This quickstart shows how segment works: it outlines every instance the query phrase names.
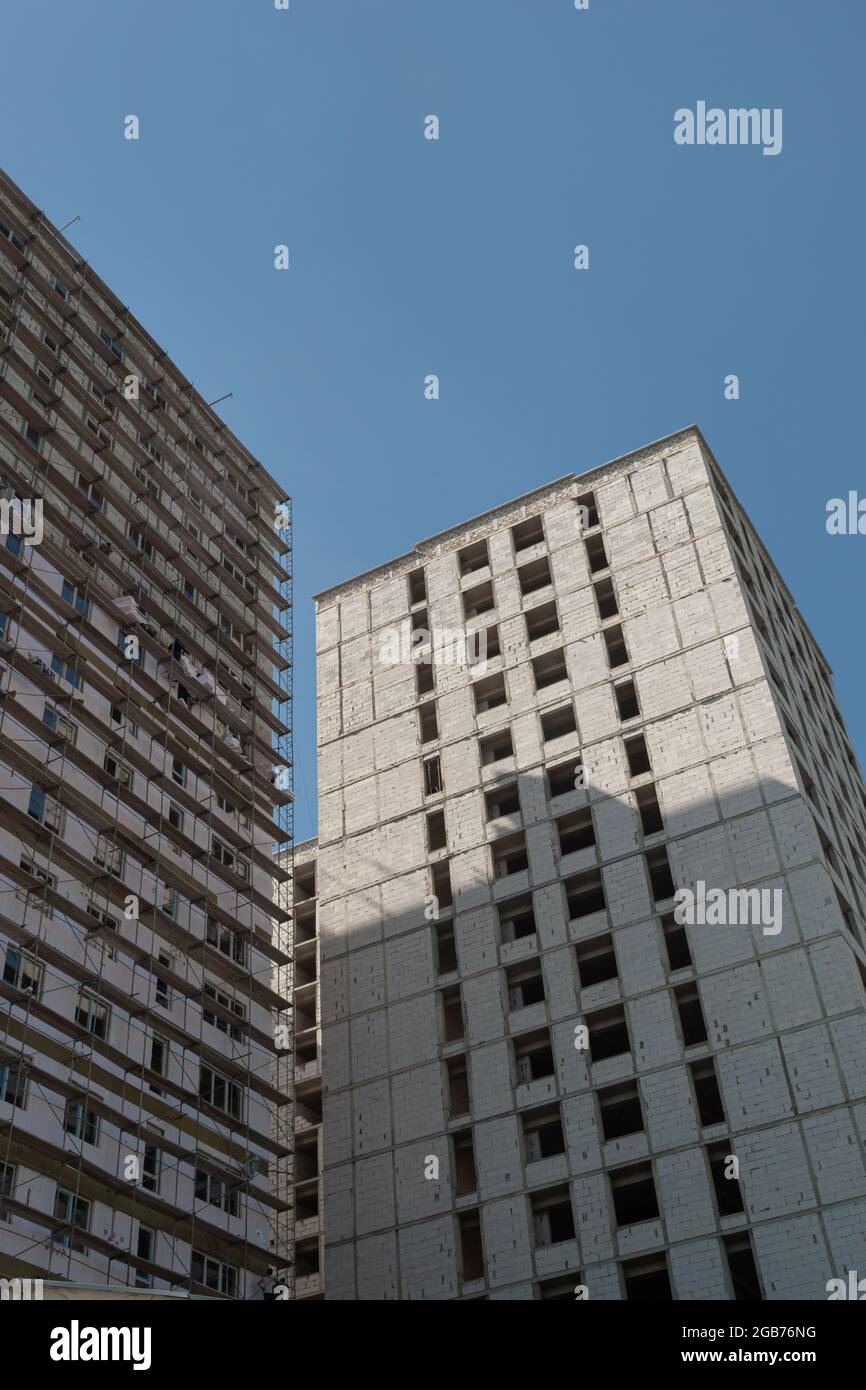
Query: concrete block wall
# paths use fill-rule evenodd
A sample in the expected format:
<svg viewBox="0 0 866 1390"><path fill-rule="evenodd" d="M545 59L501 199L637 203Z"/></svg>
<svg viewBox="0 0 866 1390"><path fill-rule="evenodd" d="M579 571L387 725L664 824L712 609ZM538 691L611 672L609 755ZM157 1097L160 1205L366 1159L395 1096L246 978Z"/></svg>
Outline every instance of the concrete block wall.
<svg viewBox="0 0 866 1390"><path fill-rule="evenodd" d="M400 559L318 597L320 822L317 853L323 1050L326 1297L336 1299L569 1298L579 1282L592 1298L820 1298L865 1237L866 1016L863 860L866 796L820 651L697 430L690 429L588 474L571 476L421 544ZM687 925L688 958L667 944L674 901L652 881L650 855L665 850L675 888L759 889L782 903L780 927ZM437 634L497 628L500 650L483 668L435 658ZM434 634L433 691L418 694L416 663L387 655L412 621ZM610 1011L628 1028L626 1048L593 1062L579 1032ZM610 937L616 970L604 981L582 985L577 948ZM570 919L565 881L597 870L605 905ZM556 819L589 806L596 843L563 852ZM607 1140L603 1122L615 1088L640 1107L631 1132ZM528 896L536 931L511 942L502 934L500 908ZM521 836L526 863L498 878L492 858L498 839ZM504 680L506 703L479 712L472 686L493 676ZM555 602L559 630L530 641L525 617ZM562 1128L561 1152L537 1153L532 1128L550 1118ZM537 688L532 661L561 650L565 676ZM637 800L654 787L663 828L644 830ZM625 738L644 736L650 770L631 775ZM740 1206L718 1176L719 1154L738 1161ZM514 1001L516 971L541 978L544 996ZM491 818L490 791L514 786L518 808ZM493 607L466 620L462 595L492 589ZM702 1116L697 1088L706 1072L723 1114ZM553 1064L532 1075L520 1057L533 1046L549 1047ZM631 680L639 711L622 720L615 687ZM543 534L517 550L511 528L536 517ZM618 610L602 619L593 583L609 580ZM521 570L548 560L550 584L521 586ZM512 748L492 763L480 755L490 737L509 734ZM557 772L581 762L588 790L563 786ZM623 637L628 661L610 667L605 632ZM600 524L581 529L579 506L591 492ZM423 736L418 707L435 704L437 736ZM431 848L429 815L444 816L445 848ZM421 570L427 592L413 607L408 575ZM629 1179L640 1183L639 1220L629 1220ZM437 757L442 790L430 790L423 763ZM600 538L610 565L594 573L589 560ZM454 1074L466 1067L468 1110ZM551 715L572 724L544 737ZM803 1261L780 1258L782 1249L809 1250ZM454 903L441 893L446 864Z"/></svg>

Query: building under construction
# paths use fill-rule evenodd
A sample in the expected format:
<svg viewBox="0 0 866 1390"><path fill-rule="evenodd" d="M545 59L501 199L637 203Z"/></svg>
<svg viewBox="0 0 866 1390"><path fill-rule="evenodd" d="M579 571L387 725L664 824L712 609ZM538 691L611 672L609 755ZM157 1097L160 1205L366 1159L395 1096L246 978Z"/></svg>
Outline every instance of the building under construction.
<svg viewBox="0 0 866 1390"><path fill-rule="evenodd" d="M274 1066L289 1036L288 1001L273 989L274 969L286 968L291 868L291 511L282 488L237 440L148 333L21 190L0 174L0 1215L0 1274L244 1299L266 1297L289 1278L292 1214L281 1195L290 1150L292 1069Z"/></svg>

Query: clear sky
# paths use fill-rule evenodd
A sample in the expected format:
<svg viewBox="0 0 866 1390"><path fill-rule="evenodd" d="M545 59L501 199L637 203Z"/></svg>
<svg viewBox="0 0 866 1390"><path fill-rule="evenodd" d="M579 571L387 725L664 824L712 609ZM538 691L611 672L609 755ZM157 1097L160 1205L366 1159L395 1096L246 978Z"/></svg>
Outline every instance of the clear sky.
<svg viewBox="0 0 866 1390"><path fill-rule="evenodd" d="M826 501L866 485L862 452L864 203L862 75L866 7L843 0L592 0L584 13L569 0L291 0L287 13L266 0L0 0L0 41L5 57L0 95L1 164L58 226L80 213L67 235L210 400L232 390L222 416L295 498L297 836L315 832L313 593L405 551L420 539L570 471L588 469L692 422L699 423L833 665L841 704L862 759L865 755L863 591L866 536L827 536ZM783 152L768 158L756 147L677 147L672 113L702 100L711 106L783 108ZM589 245L590 271L573 270L573 246ZM441 399L424 400L426 374L440 375ZM276 244L290 246L290 270L273 269ZM122 138L126 115L140 117L140 141ZM424 140L424 117L440 118L439 142ZM724 400L723 380L739 375L740 400Z"/></svg>

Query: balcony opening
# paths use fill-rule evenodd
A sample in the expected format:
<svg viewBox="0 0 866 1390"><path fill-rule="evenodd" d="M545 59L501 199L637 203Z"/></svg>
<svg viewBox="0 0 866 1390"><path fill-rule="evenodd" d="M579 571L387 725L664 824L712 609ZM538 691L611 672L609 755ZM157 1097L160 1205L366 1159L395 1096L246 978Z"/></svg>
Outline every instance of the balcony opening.
<svg viewBox="0 0 866 1390"><path fill-rule="evenodd" d="M435 681L432 663L428 661L417 661L415 665L416 698L420 699L433 693L435 689Z"/></svg>
<svg viewBox="0 0 866 1390"><path fill-rule="evenodd" d="M673 1297L667 1263L665 1256L661 1255L626 1261L622 1266L627 1301L671 1301Z"/></svg>
<svg viewBox="0 0 866 1390"><path fill-rule="evenodd" d="M510 729L506 729L478 740L482 766L489 766L497 762L513 756L513 743Z"/></svg>
<svg viewBox="0 0 866 1390"><path fill-rule="evenodd" d="M532 666L536 690L539 691L560 681L564 681L568 679L565 655L562 648L532 659Z"/></svg>
<svg viewBox="0 0 866 1390"><path fill-rule="evenodd" d="M645 1130L637 1083L630 1082L600 1090L598 1096L603 1136L606 1142Z"/></svg>
<svg viewBox="0 0 866 1390"><path fill-rule="evenodd" d="M493 820L519 813L520 805L517 783L511 783L506 786L500 787L487 793L485 799L486 820Z"/></svg>
<svg viewBox="0 0 866 1390"><path fill-rule="evenodd" d="M543 978L540 966L537 961L513 965L506 968L506 985L509 1011L513 1012L543 1002L545 997Z"/></svg>
<svg viewBox="0 0 866 1390"><path fill-rule="evenodd" d="M517 571L520 590L523 597L551 585L552 579L548 557L544 555L520 567Z"/></svg>
<svg viewBox="0 0 866 1390"><path fill-rule="evenodd" d="M560 1111L558 1105L522 1113L521 1119L527 1165L536 1162L565 1153L565 1139Z"/></svg>
<svg viewBox="0 0 866 1390"><path fill-rule="evenodd" d="M575 920L603 910L606 904L601 875L598 870L590 870L570 877L564 883L566 894L568 915L570 920Z"/></svg>
<svg viewBox="0 0 866 1390"><path fill-rule="evenodd" d="M468 620L472 620L494 609L495 605L493 587L491 581L486 581L463 592L463 601L464 617Z"/></svg>
<svg viewBox="0 0 866 1390"><path fill-rule="evenodd" d="M588 1015L585 1020L589 1033L589 1049L592 1062L597 1063L611 1057L622 1055L630 1051L630 1041L624 1009L620 1006Z"/></svg>
<svg viewBox="0 0 866 1390"><path fill-rule="evenodd" d="M577 944L575 949L581 988L586 988L618 978L618 970L612 935L606 934Z"/></svg>
<svg viewBox="0 0 866 1390"><path fill-rule="evenodd" d="M507 696L504 676L500 672L473 683L472 688L475 702L476 714L484 714L507 704Z"/></svg>
<svg viewBox="0 0 866 1390"><path fill-rule="evenodd" d="M489 558L487 542L483 540L462 548L457 552L459 571L461 578L489 566Z"/></svg>
<svg viewBox="0 0 866 1390"><path fill-rule="evenodd" d="M541 515L537 515L510 527L515 555L544 541L544 529Z"/></svg>
<svg viewBox="0 0 866 1390"><path fill-rule="evenodd" d="M568 794L583 786L583 766L579 759L573 758L552 768L547 770L548 794L551 799Z"/></svg>
<svg viewBox="0 0 866 1390"><path fill-rule="evenodd" d="M517 1083L521 1085L555 1076L554 1058L548 1030L543 1028L538 1030L518 1036L513 1041L513 1048Z"/></svg>
<svg viewBox="0 0 866 1390"><path fill-rule="evenodd" d="M611 1190L618 1227L634 1225L640 1222L655 1219L660 1215L650 1163L640 1163L616 1170L610 1174Z"/></svg>
<svg viewBox="0 0 866 1390"><path fill-rule="evenodd" d="M511 835L503 836L491 843L492 864L494 877L500 879L527 869L528 859L523 831Z"/></svg>
<svg viewBox="0 0 866 1390"><path fill-rule="evenodd" d="M533 1194L531 1200L534 1241L536 1249L548 1248L562 1242L574 1240L575 1230L572 1206L568 1186L563 1186Z"/></svg>
<svg viewBox="0 0 866 1390"><path fill-rule="evenodd" d="M499 903L498 908L500 942L505 945L537 934L531 894L524 894Z"/></svg>
<svg viewBox="0 0 866 1390"><path fill-rule="evenodd" d="M596 841L591 809L587 807L558 818L556 822L560 852L563 856L594 846Z"/></svg>
<svg viewBox="0 0 866 1390"><path fill-rule="evenodd" d="M678 986L673 990L685 1046L691 1046L706 1042L708 1036L700 998L696 984L691 983Z"/></svg>
<svg viewBox="0 0 866 1390"><path fill-rule="evenodd" d="M638 812L640 817L643 834L648 836L663 831L663 821L655 787L652 783L638 788L635 795Z"/></svg>
<svg viewBox="0 0 866 1390"><path fill-rule="evenodd" d="M546 742L577 732L577 725L573 706L569 704L541 715L542 739Z"/></svg>
<svg viewBox="0 0 866 1390"><path fill-rule="evenodd" d="M533 609L525 615L526 628L528 641L531 642L559 631L560 627L556 602L552 600Z"/></svg>

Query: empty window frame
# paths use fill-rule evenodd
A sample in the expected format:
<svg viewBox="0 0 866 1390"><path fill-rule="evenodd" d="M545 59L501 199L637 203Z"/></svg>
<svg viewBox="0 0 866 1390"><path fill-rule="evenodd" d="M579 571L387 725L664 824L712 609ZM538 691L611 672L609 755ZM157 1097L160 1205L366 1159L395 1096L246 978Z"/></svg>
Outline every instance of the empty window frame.
<svg viewBox="0 0 866 1390"><path fill-rule="evenodd" d="M489 766L499 761L512 757L514 753L512 735L510 729L505 729L479 740L479 752L482 766Z"/></svg>
<svg viewBox="0 0 866 1390"><path fill-rule="evenodd" d="M547 770L548 794L551 799L568 794L583 787L583 766L581 761L574 757Z"/></svg>
<svg viewBox="0 0 866 1390"><path fill-rule="evenodd" d="M464 616L467 620L471 620L493 610L495 606L494 594L492 582L488 580L463 592L463 604Z"/></svg>
<svg viewBox="0 0 866 1390"><path fill-rule="evenodd" d="M710 1057L690 1064L689 1068L701 1126L705 1127L724 1123L726 1118L722 1097L716 1074L714 1060Z"/></svg>
<svg viewBox="0 0 866 1390"><path fill-rule="evenodd" d="M599 617L602 622L618 615L619 611L618 604L612 581L608 576L592 584Z"/></svg>
<svg viewBox="0 0 866 1390"><path fill-rule="evenodd" d="M528 856L523 832L517 832L511 835L503 836L491 842L491 858L494 877L498 879L526 870L528 866Z"/></svg>
<svg viewBox="0 0 866 1390"><path fill-rule="evenodd" d="M559 1243L573 1240L575 1236L575 1226L569 1190L567 1185L532 1194L531 1201L534 1241L536 1249L546 1248Z"/></svg>
<svg viewBox="0 0 866 1390"><path fill-rule="evenodd" d="M606 904L604 890L600 870L589 870L569 877L564 883L569 920L575 920L605 909Z"/></svg>
<svg viewBox="0 0 866 1390"><path fill-rule="evenodd" d="M238 1120L242 1119L243 1102L241 1089L235 1082L206 1066L200 1068L199 1095L206 1103Z"/></svg>
<svg viewBox="0 0 866 1390"><path fill-rule="evenodd" d="M437 901L438 909L449 908L453 905L453 896L449 864L444 860L432 866L431 875L433 894Z"/></svg>
<svg viewBox="0 0 866 1390"><path fill-rule="evenodd" d="M440 991L444 1043L456 1042L464 1037L464 1021L460 985L455 985Z"/></svg>
<svg viewBox="0 0 866 1390"><path fill-rule="evenodd" d="M632 1081L606 1088L598 1092L598 1099L603 1137L606 1142L621 1138L631 1134L643 1132L645 1128L637 1083Z"/></svg>
<svg viewBox="0 0 866 1390"><path fill-rule="evenodd" d="M719 1217L734 1215L745 1211L739 1180L735 1176L725 1176L735 1171L734 1157L731 1153L729 1140L708 1147L707 1155Z"/></svg>
<svg viewBox="0 0 866 1390"><path fill-rule="evenodd" d="M621 625L617 624L602 630L602 635L605 646L608 666L613 670L629 663L629 655Z"/></svg>
<svg viewBox="0 0 866 1390"><path fill-rule="evenodd" d="M576 505L579 510L578 515L581 524L579 528L583 531L591 529L599 525L599 519L594 492L587 492L577 497Z"/></svg>
<svg viewBox="0 0 866 1390"><path fill-rule="evenodd" d="M530 962L512 965L506 968L506 987L509 1011L513 1012L543 1002L545 997L544 982L540 964L536 959Z"/></svg>
<svg viewBox="0 0 866 1390"><path fill-rule="evenodd" d="M515 555L544 541L544 529L541 515L537 515L521 522L511 527L511 533Z"/></svg>
<svg viewBox="0 0 866 1390"><path fill-rule="evenodd" d="M560 630L560 625L557 607L555 600L540 605L525 614L527 640L531 642L547 636Z"/></svg>
<svg viewBox="0 0 866 1390"><path fill-rule="evenodd" d="M475 702L476 714L484 714L507 704L507 695L504 677L502 673L497 673L474 683L472 687Z"/></svg>
<svg viewBox="0 0 866 1390"><path fill-rule="evenodd" d="M446 1064L448 1081L448 1105L450 1118L454 1118L470 1113L470 1096L467 1060L465 1056L449 1058Z"/></svg>
<svg viewBox="0 0 866 1390"><path fill-rule="evenodd" d="M57 798L37 784L32 784L28 806L28 814L49 830L59 834L63 824L63 809Z"/></svg>
<svg viewBox="0 0 866 1390"><path fill-rule="evenodd" d="M74 1234L75 1230L86 1232L89 1226L91 1203L86 1200L65 1189L57 1188L55 1194L54 1217L63 1223L59 1229L52 1231L51 1241L79 1253L87 1253L87 1245L80 1235Z"/></svg>
<svg viewBox="0 0 866 1390"><path fill-rule="evenodd" d="M544 742L549 742L555 739L578 732L573 705L569 704L547 712L541 716L541 723L542 735Z"/></svg>
<svg viewBox="0 0 866 1390"><path fill-rule="evenodd" d="M519 567L517 571L520 590L523 597L552 585L552 577L548 557L544 555Z"/></svg>
<svg viewBox="0 0 866 1390"><path fill-rule="evenodd" d="M596 842L592 813L589 807L585 807L558 818L556 822L560 853L564 856L593 846Z"/></svg>
<svg viewBox="0 0 866 1390"><path fill-rule="evenodd" d="M575 950L581 988L585 988L619 978L613 938L609 933L577 944Z"/></svg>
<svg viewBox="0 0 866 1390"><path fill-rule="evenodd" d="M469 1212L461 1212L458 1216L460 1242L462 1279L464 1283L482 1279L484 1275L484 1260L480 1216L476 1210Z"/></svg>
<svg viewBox="0 0 866 1390"><path fill-rule="evenodd" d="M640 716L640 709L635 686L631 679L614 684L614 694L616 701L620 720L624 722Z"/></svg>
<svg viewBox="0 0 866 1390"><path fill-rule="evenodd" d="M477 1179L472 1130L468 1128L455 1132L452 1136L454 1172L454 1190L457 1197L466 1196L477 1191Z"/></svg>
<svg viewBox="0 0 866 1390"><path fill-rule="evenodd" d="M612 1171L609 1176L617 1226L623 1227L658 1218L659 1210L651 1164L647 1162Z"/></svg>
<svg viewBox="0 0 866 1390"><path fill-rule="evenodd" d="M648 836L662 831L664 827L662 815L654 784L648 784L637 789L635 797L643 834Z"/></svg>
<svg viewBox="0 0 866 1390"><path fill-rule="evenodd" d="M596 574L610 567L602 535L598 534L586 539L585 548L590 574Z"/></svg>
<svg viewBox="0 0 866 1390"><path fill-rule="evenodd" d="M667 913L660 918L669 967L671 971L692 967L692 960L685 926L677 923L673 913Z"/></svg>
<svg viewBox="0 0 866 1390"><path fill-rule="evenodd" d="M623 1262L622 1268L625 1287L625 1297L627 1301L670 1301L673 1297L666 1257L661 1254Z"/></svg>
<svg viewBox="0 0 866 1390"><path fill-rule="evenodd" d="M435 927L435 943L437 974L441 975L453 973L458 969L455 935L453 921L442 923L437 923Z"/></svg>
<svg viewBox="0 0 866 1390"><path fill-rule="evenodd" d="M15 990L28 994L35 998L40 998L44 973L42 965L9 945L6 950L2 976L3 982Z"/></svg>
<svg viewBox="0 0 866 1390"><path fill-rule="evenodd" d="M567 681L568 675L564 650L558 649L532 659L532 667L536 691L544 689L560 681Z"/></svg>
<svg viewBox="0 0 866 1390"><path fill-rule="evenodd" d="M93 1036L103 1040L108 1036L110 1012L109 1008L86 992L82 990L78 995L75 1012L75 1022Z"/></svg>
<svg viewBox="0 0 866 1390"><path fill-rule="evenodd" d="M555 1072L554 1057L549 1032L545 1027L514 1038L512 1043L517 1084L521 1085L554 1076Z"/></svg>
<svg viewBox="0 0 866 1390"><path fill-rule="evenodd" d="M675 886L668 858L667 850L663 845L646 852L645 858L650 879L653 898L658 903L674 896Z"/></svg>
<svg viewBox="0 0 866 1390"><path fill-rule="evenodd" d="M586 1016L585 1021L589 1035L589 1049L592 1062L597 1063L611 1057L622 1055L630 1051L630 1041L624 1008L620 1007L598 1011Z"/></svg>
<svg viewBox="0 0 866 1390"><path fill-rule="evenodd" d="M489 566L489 558L487 542L483 540L462 548L457 553L459 572L461 577L468 575Z"/></svg>
<svg viewBox="0 0 866 1390"><path fill-rule="evenodd" d="M437 755L425 760L423 764L424 776L424 793L426 797L442 792L442 780L440 759Z"/></svg>
<svg viewBox="0 0 866 1390"><path fill-rule="evenodd" d="M21 1109L27 1109L28 1089L28 1083L24 1065L11 1062L1 1062L0 1067L0 1101Z"/></svg>
<svg viewBox="0 0 866 1390"><path fill-rule="evenodd" d="M426 818L427 845L429 852L435 852L446 848L447 840L446 834L445 817L443 811L437 811L428 814Z"/></svg>
<svg viewBox="0 0 866 1390"><path fill-rule="evenodd" d="M690 1046L706 1042L708 1037L705 1020L696 983L690 983L675 987L674 996L685 1046Z"/></svg>
<svg viewBox="0 0 866 1390"><path fill-rule="evenodd" d="M504 786L496 788L485 794L485 808L486 818L488 821L520 813L520 804L517 783L510 783Z"/></svg>
<svg viewBox="0 0 866 1390"><path fill-rule="evenodd" d="M425 572L423 568L419 568L410 572L407 579L410 606L421 603L426 602L427 594Z"/></svg>
<svg viewBox="0 0 866 1390"><path fill-rule="evenodd" d="M527 1164L536 1162L565 1153L565 1140L561 1114L558 1104L524 1112L521 1116L525 1156Z"/></svg>
<svg viewBox="0 0 866 1390"><path fill-rule="evenodd" d="M728 1265L735 1301L763 1301L763 1296L760 1281L748 1230L723 1236L723 1243Z"/></svg>
<svg viewBox="0 0 866 1390"><path fill-rule="evenodd" d="M435 701L430 701L418 707L419 731L420 742L424 744L434 741L439 737L438 724Z"/></svg>
<svg viewBox="0 0 866 1390"><path fill-rule="evenodd" d="M506 944L532 936L537 933L531 894L524 894L517 897L499 902L498 910L500 943Z"/></svg>
<svg viewBox="0 0 866 1390"><path fill-rule="evenodd" d="M420 661L415 664L415 676L416 698L420 699L433 693L435 689L435 682L433 666L429 661Z"/></svg>

